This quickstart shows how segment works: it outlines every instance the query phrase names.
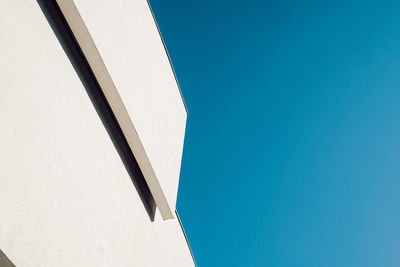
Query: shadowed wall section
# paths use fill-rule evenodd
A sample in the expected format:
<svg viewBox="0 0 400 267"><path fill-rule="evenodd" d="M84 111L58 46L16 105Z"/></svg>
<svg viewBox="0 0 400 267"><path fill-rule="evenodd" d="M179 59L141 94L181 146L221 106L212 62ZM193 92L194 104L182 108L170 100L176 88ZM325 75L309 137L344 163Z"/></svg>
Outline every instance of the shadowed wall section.
<svg viewBox="0 0 400 267"><path fill-rule="evenodd" d="M156 205L153 197L145 180L137 162L117 121L107 101L93 72L79 46L58 5L55 0L37 0L46 18L78 75L86 90L100 118L121 158L128 173L139 195L151 221L154 220Z"/></svg>
<svg viewBox="0 0 400 267"><path fill-rule="evenodd" d="M0 250L0 267L15 267L15 266L5 254Z"/></svg>

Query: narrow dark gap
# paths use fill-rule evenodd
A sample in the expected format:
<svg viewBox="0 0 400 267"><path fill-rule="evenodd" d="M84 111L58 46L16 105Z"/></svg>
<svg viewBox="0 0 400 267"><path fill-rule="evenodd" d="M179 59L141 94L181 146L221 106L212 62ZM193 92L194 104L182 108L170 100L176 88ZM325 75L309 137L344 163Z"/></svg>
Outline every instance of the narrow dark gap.
<svg viewBox="0 0 400 267"><path fill-rule="evenodd" d="M138 164L116 119L93 72L58 5L55 0L37 0L47 20L63 48L85 88L87 93L99 116L122 160L141 199L151 221L154 221L156 206L155 202Z"/></svg>

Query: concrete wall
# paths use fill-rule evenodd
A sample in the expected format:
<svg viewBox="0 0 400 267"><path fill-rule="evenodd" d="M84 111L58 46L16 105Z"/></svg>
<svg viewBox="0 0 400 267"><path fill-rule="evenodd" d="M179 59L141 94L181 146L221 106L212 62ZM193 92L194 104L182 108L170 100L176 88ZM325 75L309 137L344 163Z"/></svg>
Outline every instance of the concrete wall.
<svg viewBox="0 0 400 267"><path fill-rule="evenodd" d="M190 252L177 219L163 221L157 212L153 223L150 219L118 155L78 77L46 20L36 1L13 0L3 2L0 11L0 23L2 29L0 39L0 248L16 266L30 267L51 266L194 266Z"/></svg>
<svg viewBox="0 0 400 267"><path fill-rule="evenodd" d="M74 0L76 6L92 37L124 103L141 142L159 183L171 209L175 208L179 180L179 176L187 113L171 67L150 9L146 0L135 0L131 1L123 0L99 0L95 2L83 0ZM65 3L70 0L56 0L61 3ZM135 155L140 160L141 155Z"/></svg>

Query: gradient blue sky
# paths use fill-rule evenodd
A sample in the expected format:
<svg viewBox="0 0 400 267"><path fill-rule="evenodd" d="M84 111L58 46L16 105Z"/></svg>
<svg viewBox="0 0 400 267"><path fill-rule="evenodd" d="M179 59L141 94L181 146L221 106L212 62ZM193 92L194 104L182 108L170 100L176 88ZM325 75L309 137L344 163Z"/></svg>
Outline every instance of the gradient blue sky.
<svg viewBox="0 0 400 267"><path fill-rule="evenodd" d="M238 1L150 0L177 74L189 111L177 207L189 238L198 266L283 266L293 267L350 266L400 266L400 6L400 1Z"/></svg>

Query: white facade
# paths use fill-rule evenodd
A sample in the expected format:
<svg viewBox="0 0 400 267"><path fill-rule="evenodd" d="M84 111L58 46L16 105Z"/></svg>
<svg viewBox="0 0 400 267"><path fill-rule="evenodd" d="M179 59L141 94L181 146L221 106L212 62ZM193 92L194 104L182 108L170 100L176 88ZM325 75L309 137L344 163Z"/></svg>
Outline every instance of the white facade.
<svg viewBox="0 0 400 267"><path fill-rule="evenodd" d="M76 8L71 0L57 0L60 7L110 106L143 175L158 208L153 219L133 183L136 178L129 174L83 85L37 1L6 0L0 10L0 23L2 29L0 39L0 248L16 266L191 266L195 265L178 218L174 215L186 119L186 110L167 55L146 0L83 1L75 0Z"/></svg>

